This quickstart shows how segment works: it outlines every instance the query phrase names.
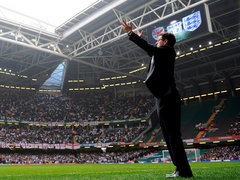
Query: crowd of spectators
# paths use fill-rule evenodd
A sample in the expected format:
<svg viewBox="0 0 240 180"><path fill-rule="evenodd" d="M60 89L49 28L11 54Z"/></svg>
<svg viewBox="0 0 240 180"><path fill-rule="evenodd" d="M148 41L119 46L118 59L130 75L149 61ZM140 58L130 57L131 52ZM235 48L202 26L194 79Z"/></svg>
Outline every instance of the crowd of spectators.
<svg viewBox="0 0 240 180"><path fill-rule="evenodd" d="M216 147L209 150L205 152L201 155L201 159L202 161L207 160L229 160L240 159L240 147L238 146L228 146L224 147Z"/></svg>
<svg viewBox="0 0 240 180"><path fill-rule="evenodd" d="M9 153L9 152L0 153L0 163L28 164L32 164L55 163L109 163L130 162L128 161L136 162L137 159L151 153L151 150L136 150L134 151L128 151L106 152L95 152L87 153L89 152L73 153L75 154L69 153L44 153L28 152L22 153L24 152L18 153L17 151ZM227 146L225 147L216 147L209 150L205 152L201 155L200 159L201 161L212 160L233 160L240 159L240 146Z"/></svg>
<svg viewBox="0 0 240 180"><path fill-rule="evenodd" d="M3 153L1 154L0 155L0 163L4 163L25 164L32 164L51 163L75 163L77 159L73 154L64 154L66 155L60 154L33 154L15 153Z"/></svg>
<svg viewBox="0 0 240 180"><path fill-rule="evenodd" d="M138 127L130 128L126 129L110 130L102 133L101 137L99 141L100 143L117 142L132 142L132 140L133 140L144 131L146 127L144 126L140 126Z"/></svg>
<svg viewBox="0 0 240 180"><path fill-rule="evenodd" d="M152 96L141 95L132 97L120 97L116 98L111 95L102 94L102 95L91 93L86 94L70 95L60 95L38 94L32 92L24 91L9 90L11 91L1 91L0 96L0 118L3 120L33 121L62 122L66 122L93 121L106 120L104 121L117 120L139 118L146 117L148 113L154 105L153 104Z"/></svg>
<svg viewBox="0 0 240 180"><path fill-rule="evenodd" d="M124 162L133 161L137 159L138 157L142 157L142 156L147 154L150 151L146 150L135 150L137 151L120 152L94 153L88 154L90 153L80 153L77 155L78 159L78 162L85 163L111 163Z"/></svg>
<svg viewBox="0 0 240 180"><path fill-rule="evenodd" d="M227 146L225 147L215 147L210 149L203 154L201 156L201 160L227 160L240 159L240 146ZM230 127L227 133L228 136L235 136L240 135L240 125L239 118L238 116L234 122L230 124Z"/></svg>
<svg viewBox="0 0 240 180"><path fill-rule="evenodd" d="M102 120L106 121L113 120L129 119L146 117L152 106L150 98L152 97L146 96L124 97L114 98L110 95L104 94L94 94L89 93L88 95L78 94L65 96L61 95L38 94L32 93L34 92L10 90L11 91L1 91L0 96L0 116L1 120L11 120L35 122L70 122L93 121L97 121ZM113 128L110 126L106 128L94 126L83 126L60 127L56 126L52 127L32 126L22 124L16 125L1 124L0 127L0 141L7 143L28 143L69 144L91 144L98 143L121 142L130 142L140 134L146 127L138 124L133 127L135 128Z"/></svg>
<svg viewBox="0 0 240 180"><path fill-rule="evenodd" d="M153 104L152 96L148 96L116 97L106 94L93 94L95 93L69 95L67 96L60 95L38 94L26 91L18 91L11 90L0 92L0 116L1 120L11 120L35 122L70 122L93 121L105 121L130 119L146 117L154 105ZM17 125L0 124L0 142L9 143L30 143L39 144L43 143L54 144L91 144L100 143L123 142L127 143L132 141L146 129L146 125L136 123L134 126L122 128L115 128L112 126L107 127L99 126L79 126L61 127L57 126L49 127L24 125L24 124ZM67 154L40 154L8 153L0 154L0 162L4 163L103 163L126 162L140 156L146 151L140 150L139 151L125 152L89 153ZM233 146L231 147L216 147L207 151L201 156L201 160L213 160L240 159L240 150L239 146ZM227 134L232 136L240 135L240 124L238 119L231 126Z"/></svg>
<svg viewBox="0 0 240 180"><path fill-rule="evenodd" d="M137 158L147 154L149 150L134 150L136 151L120 152L109 152L101 153L103 152L95 153L88 153L64 154L54 154L38 153L40 154L32 153L1 153L0 156L0 163L4 163L25 164L32 164L53 163L117 163L122 162L135 161Z"/></svg>
<svg viewBox="0 0 240 180"><path fill-rule="evenodd" d="M44 143L53 144L92 144L99 143L122 142L131 142L147 127L143 125L139 126L139 125L133 128L118 128L114 129L109 127L107 128L102 128L95 126L87 126L81 127L83 126L74 127L76 126L66 127L60 127L56 126L52 127L32 126L21 125L15 126L17 125L0 125L0 142L9 143L27 143L40 144Z"/></svg>
<svg viewBox="0 0 240 180"><path fill-rule="evenodd" d="M72 130L69 128L59 127L47 128L35 126L31 126L21 125L17 126L1 125L0 128L0 142L9 143L34 143L36 144L40 143L57 144L72 143L73 141L73 137Z"/></svg>

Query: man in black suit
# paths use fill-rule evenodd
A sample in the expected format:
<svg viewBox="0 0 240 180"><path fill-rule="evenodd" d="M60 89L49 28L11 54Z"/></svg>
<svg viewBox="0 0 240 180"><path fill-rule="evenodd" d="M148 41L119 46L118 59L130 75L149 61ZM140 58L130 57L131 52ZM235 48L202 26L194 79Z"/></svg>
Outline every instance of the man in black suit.
<svg viewBox="0 0 240 180"><path fill-rule="evenodd" d="M146 85L151 92L154 96L158 117L164 138L166 142L170 155L174 165L176 166L176 170L171 174L167 174L165 178L182 177L193 177L191 169L188 162L181 137L181 131L180 133L181 123L181 100L178 91L176 87L174 76L174 67L176 54L174 48L176 40L174 35L170 33L164 33L160 34L159 38L156 43L156 46L151 45L143 39L141 37L144 32L132 32L132 23L128 24L124 21L121 22L124 31L128 34L130 40L147 52L151 59L148 72L147 77L145 81Z"/></svg>

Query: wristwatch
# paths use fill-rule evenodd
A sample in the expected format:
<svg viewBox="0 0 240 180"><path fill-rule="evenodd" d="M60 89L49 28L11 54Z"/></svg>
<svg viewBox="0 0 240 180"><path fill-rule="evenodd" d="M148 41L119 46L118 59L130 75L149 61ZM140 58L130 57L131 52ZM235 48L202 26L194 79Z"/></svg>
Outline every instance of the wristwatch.
<svg viewBox="0 0 240 180"><path fill-rule="evenodd" d="M129 31L128 34L128 36L132 36L131 35L133 32L134 31Z"/></svg>

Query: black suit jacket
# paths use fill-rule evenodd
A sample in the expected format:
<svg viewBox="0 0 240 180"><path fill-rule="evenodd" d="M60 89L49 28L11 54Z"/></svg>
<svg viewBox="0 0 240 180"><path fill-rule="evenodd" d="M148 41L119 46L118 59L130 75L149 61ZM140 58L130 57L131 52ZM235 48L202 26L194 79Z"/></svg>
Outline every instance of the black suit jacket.
<svg viewBox="0 0 240 180"><path fill-rule="evenodd" d="M176 54L174 48L170 47L171 46L166 45L159 47L154 46L148 43L143 39L134 33L132 33L129 38L132 41L141 48L145 50L151 58L151 60L149 66L147 77L145 81L146 85L153 95L158 98L177 92L174 76L174 67Z"/></svg>

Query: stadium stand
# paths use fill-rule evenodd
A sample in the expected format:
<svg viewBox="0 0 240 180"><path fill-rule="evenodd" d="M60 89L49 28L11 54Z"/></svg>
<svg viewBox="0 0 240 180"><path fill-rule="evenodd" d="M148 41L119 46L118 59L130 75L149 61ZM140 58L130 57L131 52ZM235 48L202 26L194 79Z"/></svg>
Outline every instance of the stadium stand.
<svg viewBox="0 0 240 180"><path fill-rule="evenodd" d="M196 137L200 134L204 132L204 137L213 137L217 137L225 135L231 122L233 122L235 118L240 111L237 105L239 103L239 97L228 97L230 98L208 99L206 101L200 102L190 103L182 106L181 110L182 114L182 136L184 139L197 138L203 137L203 136ZM155 132L158 131L159 125L154 125L154 128L147 132L141 140L144 142L160 142L163 138L160 131L156 136L151 135ZM201 132L199 129L199 126L203 128ZM149 118L155 119L156 117L153 116Z"/></svg>
<svg viewBox="0 0 240 180"><path fill-rule="evenodd" d="M201 159L202 161L211 160L239 160L240 158L240 147L238 146L228 146L224 147L216 147L209 150L205 152L201 155Z"/></svg>
<svg viewBox="0 0 240 180"><path fill-rule="evenodd" d="M0 155L0 163L15 164L43 164L47 163L51 164L66 163L112 163L127 162L135 160L146 155L149 155L151 152L148 150L138 150L136 151L129 151L125 152L121 151L117 152L109 152L103 153L99 152L95 152L87 153L89 152L81 153L83 152L77 153L79 152L71 153L66 152L62 153L50 152L36 152L32 151L26 152L1 152Z"/></svg>
<svg viewBox="0 0 240 180"><path fill-rule="evenodd" d="M235 136L240 135L240 118L238 115L233 123L232 122L229 129L227 133L227 135L230 135Z"/></svg>
<svg viewBox="0 0 240 180"><path fill-rule="evenodd" d="M219 107L217 111L218 111L217 114L213 120L212 124L212 128L205 134L205 137L218 137L224 135L222 134L227 134L227 133L229 130L230 125L235 122L239 121L238 116L240 113L239 105L240 101L240 98L238 97L228 97L226 100L225 104L223 104L223 107Z"/></svg>
<svg viewBox="0 0 240 180"><path fill-rule="evenodd" d="M102 129L98 129L95 127L85 126L87 127L42 127L36 126L18 125L16 128L16 125L0 125L0 142L5 143L34 143L39 144L43 143L54 144L74 144L74 138L76 143L81 144L96 144L97 142L101 143L118 142L130 142L143 131L145 127L143 126L133 128L123 129L106 129L108 128ZM99 139L100 134L101 138Z"/></svg>
<svg viewBox="0 0 240 180"><path fill-rule="evenodd" d="M1 100L0 105L1 105L0 114L1 119L11 121L11 120L33 122L70 122L99 121L127 119L133 120L139 117L142 118L146 118L148 113L153 109L152 96L142 96L114 98L109 98L109 96L105 96L96 98L90 98L83 96L77 100L76 96L74 97L65 97L62 95L35 94L24 91L9 90L11 91L3 91L0 96ZM215 100L210 100L197 103L193 103L182 106L182 130L184 139L195 138L200 131L196 128L198 124L206 125L210 118L223 99L219 99ZM99 133L102 128L98 127L94 135L90 129L89 135L92 139L84 140L77 134L73 135L72 131L77 132L76 127L74 127L67 133L71 140L66 140L72 142L74 136L74 141L82 143L86 142L90 143L117 141L131 142L147 128L142 127L138 125L139 129L132 125L128 121L128 128L124 127L117 127L113 130L109 128ZM228 132L226 121L229 124L234 121L239 112L238 106L240 99L239 97L228 97L224 105L221 105L221 110L216 110L218 111L215 117L213 118L214 122L212 128L206 133L205 137L214 136L219 136ZM152 121L152 128L149 129L140 140L144 142L160 142L162 139L159 124ZM54 128L41 128L31 127L28 129L48 132L50 129L54 132ZM79 132L88 132L81 127L78 127ZM10 126L8 127L11 132L14 128ZM57 131L62 127L57 127L55 131ZM23 131L24 127L20 126ZM206 126L210 126L209 122ZM134 129L134 133L130 132ZM118 139L122 136L122 140ZM120 128L125 129L125 132ZM56 135L58 133L52 133Z"/></svg>
<svg viewBox="0 0 240 180"><path fill-rule="evenodd" d="M67 122L71 121L84 120L89 118L90 122L95 120L102 121L94 112L98 113L99 111L93 111L91 116L84 116L89 112L84 112L81 108L81 104L86 103L90 104L86 106L92 109L90 100L82 98L79 103L71 100L71 98L57 95L39 94L28 93L24 92L9 91L1 94L1 116L2 120L0 126L0 141L5 149L4 142L10 145L6 148L11 148L11 144L15 143L22 144L20 143L49 144L72 144L76 145L81 144L96 144L127 143L136 142L135 139L140 136L140 140L144 143L163 143L160 126L153 121L150 124L135 122L134 118L152 111L151 96L140 96L124 99L122 96L118 106L111 106L117 102L117 99L109 98L106 103L104 101L104 109L108 111L108 106L111 107L111 112L115 109L119 112L127 110L120 107L137 107L134 109L142 109L136 111L128 116L118 116L128 118L132 115L132 118L122 124L105 126L100 124L96 125L72 126L50 126L32 125L28 124L36 121L47 122L51 122L59 121L59 117L63 117ZM197 124L207 122L213 113L217 112L214 121L216 124L215 128L225 127L219 131L212 131L205 134L210 137L213 135L217 136L232 135L239 135L239 109L236 107L239 102L239 97L228 97L226 103L220 108L218 108L222 99L212 100L187 104L182 106L183 130L183 137L188 138L194 138L199 131L195 128ZM5 152L1 153L1 162L16 163L109 163L135 161L159 161L160 151L155 150L155 155L152 150L143 156L141 153L148 151L140 148L130 156L129 153L108 152L104 154L101 151L95 154L81 153L76 156L76 152L68 154L56 154L54 159L51 155L34 154L34 151L28 154L24 155L20 152L15 152L12 154ZM225 150L236 153L230 156L218 155L218 159L225 158L239 158L239 152L236 147L228 149L226 146ZM217 159L209 152L218 151L218 149L202 151L202 160L210 159ZM100 102L107 99L104 95L104 99L93 101L93 105L99 107ZM25 124L18 121L17 125L11 122L14 120L22 120L26 119L29 123ZM77 112L81 112L81 115L73 115ZM107 119L114 116L106 115ZM84 117L81 120L77 117ZM16 158L21 156L20 160Z"/></svg>
<svg viewBox="0 0 240 180"><path fill-rule="evenodd" d="M210 117L211 116L213 107L219 104L220 100L219 99L217 100L205 101L203 102L190 104L183 106L182 107L182 129L183 135L182 133L183 138L189 138L196 137L198 133L198 131L196 131L195 126L200 123L205 124Z"/></svg>
<svg viewBox="0 0 240 180"><path fill-rule="evenodd" d="M139 96L128 98L129 97L121 98L111 98L108 96L102 96L98 98L90 98L95 97L96 93L91 95L92 96L72 97L60 95L38 94L29 93L25 91L10 90L6 92L2 92L0 96L1 102L1 108L0 115L1 119L8 120L16 120L20 121L24 120L31 121L60 122L87 121L114 120L129 119L133 119L137 118L146 117L150 108L153 107L153 103L150 97L146 96Z"/></svg>

